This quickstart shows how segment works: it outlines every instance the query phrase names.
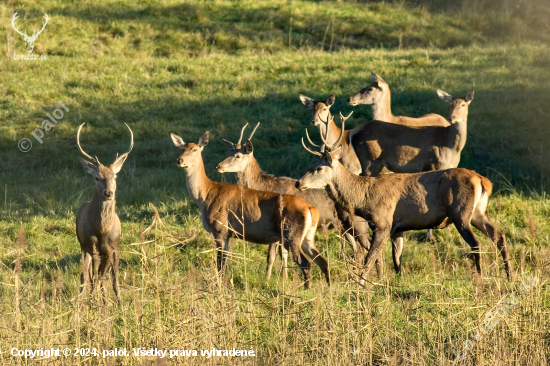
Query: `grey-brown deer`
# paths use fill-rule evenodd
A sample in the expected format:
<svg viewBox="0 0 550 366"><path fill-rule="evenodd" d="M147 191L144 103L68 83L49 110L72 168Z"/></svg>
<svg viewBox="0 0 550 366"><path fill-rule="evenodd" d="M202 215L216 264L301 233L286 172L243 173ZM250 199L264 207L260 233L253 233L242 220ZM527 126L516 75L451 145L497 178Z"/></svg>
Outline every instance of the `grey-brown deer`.
<svg viewBox="0 0 550 366"><path fill-rule="evenodd" d="M442 116L437 114L428 114L421 117L415 118L403 116L394 116L391 110L391 94L389 85L378 75L372 72L373 82L369 85L347 99L349 106L366 105L371 105L372 113L372 120L387 122L411 127L434 126L449 126L449 122Z"/></svg>
<svg viewBox="0 0 550 366"><path fill-rule="evenodd" d="M443 91L437 90L438 96L450 105L450 112L447 127L435 126L413 127L379 121L372 121L356 127L350 133L350 142L360 162L363 176L378 176L383 168L396 173L411 173L456 168L459 164L461 152L465 146L467 134L467 119L469 106L474 96L473 90L469 91L464 97L454 97ZM431 230L427 231L427 240L434 240Z"/></svg>
<svg viewBox="0 0 550 366"><path fill-rule="evenodd" d="M290 253L292 258L302 270L304 277L304 287L309 288L311 279L311 264L303 252L319 266L329 284L330 279L327 261L321 256L314 243L314 238L319 219L319 211L302 199L295 196L255 190L233 184L214 182L206 176L202 155L202 151L209 141L209 135L207 131L200 139L198 143L185 143L181 137L171 133L172 142L182 151L176 161L178 167L185 168L187 186L190 196L200 208L204 228L213 235L218 250L217 259L217 270L223 274L230 238L238 238L260 244L282 243Z"/></svg>
<svg viewBox="0 0 550 366"><path fill-rule="evenodd" d="M352 217L349 213L338 206L331 200L326 189L316 189L301 191L295 187L296 179L285 177L279 177L264 173L254 155L254 147L251 140L260 123L258 123L244 144L241 144L243 137L244 131L248 124L243 127L238 142L235 144L227 140L223 140L229 150L229 156L216 166L216 170L221 173L228 172L235 172L240 184L253 189L294 195L304 199L319 210L320 216L318 230L324 227L328 228L332 227L343 233L353 250L356 263L362 263L367 250L370 246L368 228L368 223L360 217ZM268 263L274 263L275 250L268 250ZM382 274L381 262L377 262L378 274Z"/></svg>
<svg viewBox="0 0 550 366"><path fill-rule="evenodd" d="M104 292L105 273L111 266L112 270L112 284L117 300L121 301L118 276L119 268L119 246L121 234L121 227L119 218L115 211L116 205L115 195L116 191L116 178L133 147L134 142L132 130L126 125L130 132L131 140L129 150L121 155L116 157L113 163L109 165L102 165L98 159L91 156L84 151L80 144L80 133L84 123L79 126L77 134L77 144L80 151L88 160L78 157L85 170L95 178L95 187L92 199L81 206L76 216L76 231L82 254L81 258L82 264L80 293L83 293L88 284L93 292L94 272L98 273L100 290L105 301Z"/></svg>
<svg viewBox="0 0 550 366"><path fill-rule="evenodd" d="M454 224L462 237L470 246L474 256L477 273L481 274L480 255L480 244L472 231L471 224L482 232L496 244L502 255L506 272L509 280L514 280L505 237L492 223L488 215L488 200L492 190L492 184L488 179L473 171L461 168L411 174L389 174L376 177L367 177L357 176L348 171L339 161L342 148L338 141L330 146L322 135L324 144L319 151L310 150L302 141L304 148L312 154L318 156L318 160L296 184L300 190L311 189L328 188L338 205L367 220L374 231L371 246L366 258L361 280L365 279L382 250L387 238L391 236L393 248L393 261L397 272L401 271L401 256L403 245L403 235L405 231L444 227Z"/></svg>

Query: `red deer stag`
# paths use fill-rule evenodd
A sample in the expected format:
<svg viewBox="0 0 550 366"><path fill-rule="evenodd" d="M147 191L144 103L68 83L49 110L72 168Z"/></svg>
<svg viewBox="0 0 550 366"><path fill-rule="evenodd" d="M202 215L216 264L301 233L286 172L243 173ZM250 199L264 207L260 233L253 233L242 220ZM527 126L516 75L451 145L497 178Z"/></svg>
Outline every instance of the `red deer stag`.
<svg viewBox="0 0 550 366"><path fill-rule="evenodd" d="M80 244L82 253L81 292L83 292L88 282L93 292L94 271L97 271L100 283L100 288L103 293L106 270L112 265L112 283L117 299L121 300L118 277L119 267L119 246L121 234L121 227L119 218L115 211L116 202L115 197L117 176L133 147L133 133L127 124L126 126L130 132L131 139L130 146L127 152L117 157L111 165L106 166L100 163L98 159L91 156L84 151L80 144L79 137L84 123L79 126L77 134L77 144L80 151L88 160L79 157L81 163L85 170L95 178L95 189L92 199L81 206L76 216L76 231L78 240Z"/></svg>
<svg viewBox="0 0 550 366"><path fill-rule="evenodd" d="M361 279L365 279L382 250L387 238L391 236L393 248L393 260L396 271L400 273L404 231L446 227L453 223L462 237L470 246L474 256L477 272L481 274L480 255L480 244L472 231L471 224L482 232L496 244L502 255L508 279L513 281L513 274L507 249L505 236L499 232L491 222L488 215L488 200L492 190L492 184L488 179L473 171L461 168L411 174L389 174L376 177L367 177L357 176L348 171L339 161L342 149L338 141L329 146L325 137L321 136L324 143L319 152L311 150L302 142L305 149L312 154L318 156L318 160L296 184L300 190L311 189L328 188L337 204L343 208L350 208L352 212L368 221L373 231L371 247L366 257Z"/></svg>
<svg viewBox="0 0 550 366"><path fill-rule="evenodd" d="M449 126L449 122L444 117L437 114L429 114L418 118L414 118L402 116L394 116L391 111L391 93L388 85L379 75L372 73L373 81L374 82L347 99L349 106L366 105L371 105L372 111L372 120L380 121L407 126L411 127L432 126Z"/></svg>
<svg viewBox="0 0 550 366"><path fill-rule="evenodd" d="M260 123L258 123L244 144L241 144L243 137L244 131L248 124L242 128L240 138L236 144L227 140L223 140L229 149L229 156L215 167L219 173L230 172L235 172L240 183L246 187L258 190L275 192L294 195L304 199L319 210L320 216L318 230L322 227L332 227L343 232L353 250L356 263L361 263L367 250L370 246L367 222L359 217L351 217L348 212L335 205L325 189L316 189L301 191L295 188L296 179L285 177L277 177L265 173L260 167L258 162L254 156L254 149L251 139ZM275 254L274 250L268 252L268 263L273 263ZM377 263L379 275L382 274L381 263Z"/></svg>
<svg viewBox="0 0 550 366"><path fill-rule="evenodd" d="M330 285L328 262L321 256L314 243L314 237L319 218L318 210L302 199L295 196L254 190L233 184L214 182L206 176L201 152L209 142L209 135L207 131L196 143L185 143L181 137L171 133L172 142L182 151L176 161L178 167L184 168L186 173L187 187L190 195L200 209L204 228L213 235L218 250L217 267L219 272L223 271L230 238L239 238L260 244L282 243L302 270L304 277L304 287L309 288L311 276L311 262L303 255L304 251L319 267Z"/></svg>

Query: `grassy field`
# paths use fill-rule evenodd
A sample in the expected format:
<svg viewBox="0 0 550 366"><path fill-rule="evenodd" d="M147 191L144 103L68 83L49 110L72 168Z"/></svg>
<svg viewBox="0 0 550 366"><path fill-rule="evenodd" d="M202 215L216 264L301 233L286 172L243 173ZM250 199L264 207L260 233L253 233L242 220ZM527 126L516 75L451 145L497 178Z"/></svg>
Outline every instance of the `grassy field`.
<svg viewBox="0 0 550 366"><path fill-rule="evenodd" d="M164 365L155 357L133 357L133 347L199 350L199 356L170 358L166 364L353 365L451 364L471 336L484 325L501 303L517 298L491 331L478 338L459 365L544 365L550 362L549 217L550 164L545 160L550 152L550 48L549 5L531 0L475 1L465 0L446 6L434 0L385 2L249 1L98 2L12 1L0 4L0 67L3 77L0 86L0 280L0 359L2 364ZM434 91L440 88L456 96L475 89L468 120L469 135L460 166L476 170L496 184L489 211L493 220L506 235L519 280L506 282L501 258L492 242L482 238L483 277L476 276L468 248L454 228L436 231L437 244L422 242L423 232L408 232L405 242L402 277L394 275L389 245L384 249L385 274L365 290L351 281L350 250L334 232L317 234L317 245L329 261L333 285L327 288L315 266L313 288L304 290L294 263L288 281L277 276L265 284L265 246L234 241L226 278L215 276L215 256L209 234L204 231L197 206L189 199L183 171L175 166L176 151L169 138L171 131L194 143L204 131L211 131L211 142L203 151L208 176L217 181L234 181L234 176L217 174L213 167L226 156L222 138L236 141L243 123L263 122L254 138L255 155L266 172L298 178L314 160L298 143L309 125L309 111L299 102L299 92L317 99L336 94L333 112L355 113L347 124L353 126L371 119L368 106L349 107L344 99L371 82L370 71L378 72L391 86L393 113L412 116L448 112ZM84 149L108 163L127 148L129 140L124 121L134 130L135 146L118 177L117 210L122 222L121 263L122 306L114 304L111 288L107 307L95 297L80 305L77 300L81 256L74 225L77 208L93 195L93 179L80 166L75 140L77 126L85 121L81 139ZM60 357L41 361L15 358L9 353L11 349L97 348L100 357ZM38 29L46 12L50 22L37 39L34 54L48 56L44 61L13 60L15 54L25 54L24 42L10 24L14 10L20 10L20 29ZM69 110L39 143L31 134L57 107L60 100ZM256 357L200 357L200 349L249 349L253 347ZM126 348L131 356L101 357L102 350ZM27 153L17 149L21 138L29 138L33 145ZM530 285L527 275L539 280Z"/></svg>

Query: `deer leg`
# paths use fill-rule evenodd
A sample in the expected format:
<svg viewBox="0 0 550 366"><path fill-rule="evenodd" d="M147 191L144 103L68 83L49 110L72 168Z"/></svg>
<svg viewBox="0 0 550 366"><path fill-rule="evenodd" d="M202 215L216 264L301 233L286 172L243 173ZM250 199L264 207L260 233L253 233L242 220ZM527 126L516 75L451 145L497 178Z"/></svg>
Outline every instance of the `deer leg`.
<svg viewBox="0 0 550 366"><path fill-rule="evenodd" d="M426 235L425 240L428 242L436 243L435 236L433 235L433 231L432 229L428 229L426 232Z"/></svg>
<svg viewBox="0 0 550 366"><path fill-rule="evenodd" d="M473 232L468 222L463 222L461 218L457 217L456 220L454 218L453 221L457 229L462 237L468 244L471 248L474 257L476 268L477 273L481 276L480 253L480 244Z"/></svg>
<svg viewBox="0 0 550 366"><path fill-rule="evenodd" d="M510 259L506 244L506 239L504 235L497 230L491 222L487 215L476 215L474 212L474 216L472 219L472 225L483 233L496 244L503 258L506 273L509 281L514 281L514 275L513 270L510 263Z"/></svg>
<svg viewBox="0 0 550 366"><path fill-rule="evenodd" d="M385 229L381 229L375 228L374 230L372 242L370 249L365 259L363 269L360 275L360 283L363 284L371 269L375 262L379 258L384 246L385 242L389 235L389 230Z"/></svg>
<svg viewBox="0 0 550 366"><path fill-rule="evenodd" d="M391 236L392 242L392 251L394 266L395 270L397 274L401 274L401 261L403 245L403 232L396 232Z"/></svg>
<svg viewBox="0 0 550 366"><path fill-rule="evenodd" d="M279 243L277 242L269 244L268 250L267 261L268 266L267 267L267 281L269 281L271 276L272 268L275 260L277 249Z"/></svg>
<svg viewBox="0 0 550 366"><path fill-rule="evenodd" d="M322 257L315 245L314 240L316 229L313 227L308 229L302 243L302 248L303 252L317 264L325 276L326 281L330 286L330 275L328 267L328 263L324 257Z"/></svg>
<svg viewBox="0 0 550 366"><path fill-rule="evenodd" d="M278 245L280 248L280 252L282 263L282 273L283 277L285 280L288 279L288 252L284 246L285 245L279 244Z"/></svg>
<svg viewBox="0 0 550 366"><path fill-rule="evenodd" d="M291 234L288 230L283 235L284 237L285 249L289 251L293 260L301 269L303 273L304 277L304 286L307 290L310 286L311 274L311 264L308 260L304 255L301 248L301 235L297 235L296 230L293 229Z"/></svg>
<svg viewBox="0 0 550 366"><path fill-rule="evenodd" d="M223 237L219 238L215 238L215 241L217 249L217 268L219 273L221 274L224 272L228 249L229 249L229 238L227 237Z"/></svg>
<svg viewBox="0 0 550 366"><path fill-rule="evenodd" d="M120 259L119 255L118 250L114 250L112 254L113 255L112 266L112 283L115 294L118 301L121 302L121 298L119 286L119 280L118 276L119 272L119 259Z"/></svg>
<svg viewBox="0 0 550 366"><path fill-rule="evenodd" d="M102 254L101 258L98 271L99 283L100 292L104 303L106 302L105 283L105 273L111 264L111 253L107 253L109 254L103 255Z"/></svg>
<svg viewBox="0 0 550 366"><path fill-rule="evenodd" d="M80 291L81 295L85 291L89 284L91 285L91 280L90 276L91 274L90 270L92 265L92 254L87 251L83 251L81 255L81 284Z"/></svg>

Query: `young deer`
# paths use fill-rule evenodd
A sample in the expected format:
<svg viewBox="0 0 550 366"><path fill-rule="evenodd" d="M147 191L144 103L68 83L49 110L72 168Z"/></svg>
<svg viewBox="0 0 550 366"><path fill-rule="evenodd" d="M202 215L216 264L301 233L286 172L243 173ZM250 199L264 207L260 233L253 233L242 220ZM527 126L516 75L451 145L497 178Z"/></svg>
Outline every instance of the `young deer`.
<svg viewBox="0 0 550 366"><path fill-rule="evenodd" d="M299 197L271 192L258 191L233 184L214 182L206 176L201 152L208 143L209 135L207 131L196 143L186 143L177 135L171 134L172 142L182 151L176 161L178 167L184 168L186 173L187 187L190 195L200 209L204 228L213 235L218 250L217 263L218 271L223 271L230 238L239 238L260 244L282 243L302 270L304 277L304 287L309 288L311 276L311 264L305 256L304 252L319 266L329 284L330 280L327 261L321 256L314 243L314 237L319 218L318 210Z"/></svg>
<svg viewBox="0 0 550 366"><path fill-rule="evenodd" d="M215 167L219 173L230 172L235 172L240 183L246 187L258 190L275 192L294 195L304 199L319 210L320 216L318 228L325 227L333 227L343 233L353 249L355 261L358 265L364 258L366 251L370 246L368 228L368 223L360 217L351 217L348 212L335 205L325 189L314 189L306 191L301 191L295 188L296 179L285 177L276 177L266 173L262 170L253 154L254 148L251 139L260 123L258 123L244 144L241 143L246 125L242 128L240 138L236 144L224 139L223 141L229 149L229 156ZM275 250L269 250L268 255L268 263L274 263ZM379 275L382 274L381 262L377 263Z"/></svg>
<svg viewBox="0 0 550 366"><path fill-rule="evenodd" d="M449 122L444 117L437 114L429 114L418 118L414 118L402 116L394 116L391 111L391 93L388 85L381 77L372 72L373 81L374 82L347 99L349 106L366 105L371 105L372 111L372 120L380 121L407 126L411 127L432 126L440 126L444 127L449 126Z"/></svg>
<svg viewBox="0 0 550 366"><path fill-rule="evenodd" d="M319 152L310 150L301 142L307 151L320 158L295 185L302 190L309 189L328 188L336 203L343 208L349 208L352 213L361 217L368 221L373 231L371 247L365 260L365 265L361 278L368 274L383 248L387 238L391 235L393 248L393 260L396 271L400 273L404 231L444 227L454 224L462 237L470 246L474 256L477 272L481 274L480 255L480 245L471 228L471 224L495 242L502 255L508 279L513 281L513 274L507 249L505 236L499 232L491 222L488 215L488 200L493 187L489 180L473 171L459 168L411 174L389 174L376 177L362 177L351 174L338 160L343 149L338 142L329 146L322 135L324 144Z"/></svg>
<svg viewBox="0 0 550 366"><path fill-rule="evenodd" d="M100 163L98 159L91 156L82 149L79 138L84 123L79 126L77 134L77 144L80 151L89 161L79 157L81 163L85 170L95 178L95 189L92 199L81 206L76 216L76 229L77 237L81 247L82 254L81 258L82 264L80 293L83 292L88 282L93 292L94 271L97 271L99 278L101 291L104 291L105 273L112 264L112 285L118 301L121 300L118 277L119 265L119 247L121 232L121 227L119 218L115 211L116 202L115 198L116 188L116 178L133 147L133 134L131 129L126 125L130 133L131 138L130 147L127 152L117 157L111 165L106 166Z"/></svg>

